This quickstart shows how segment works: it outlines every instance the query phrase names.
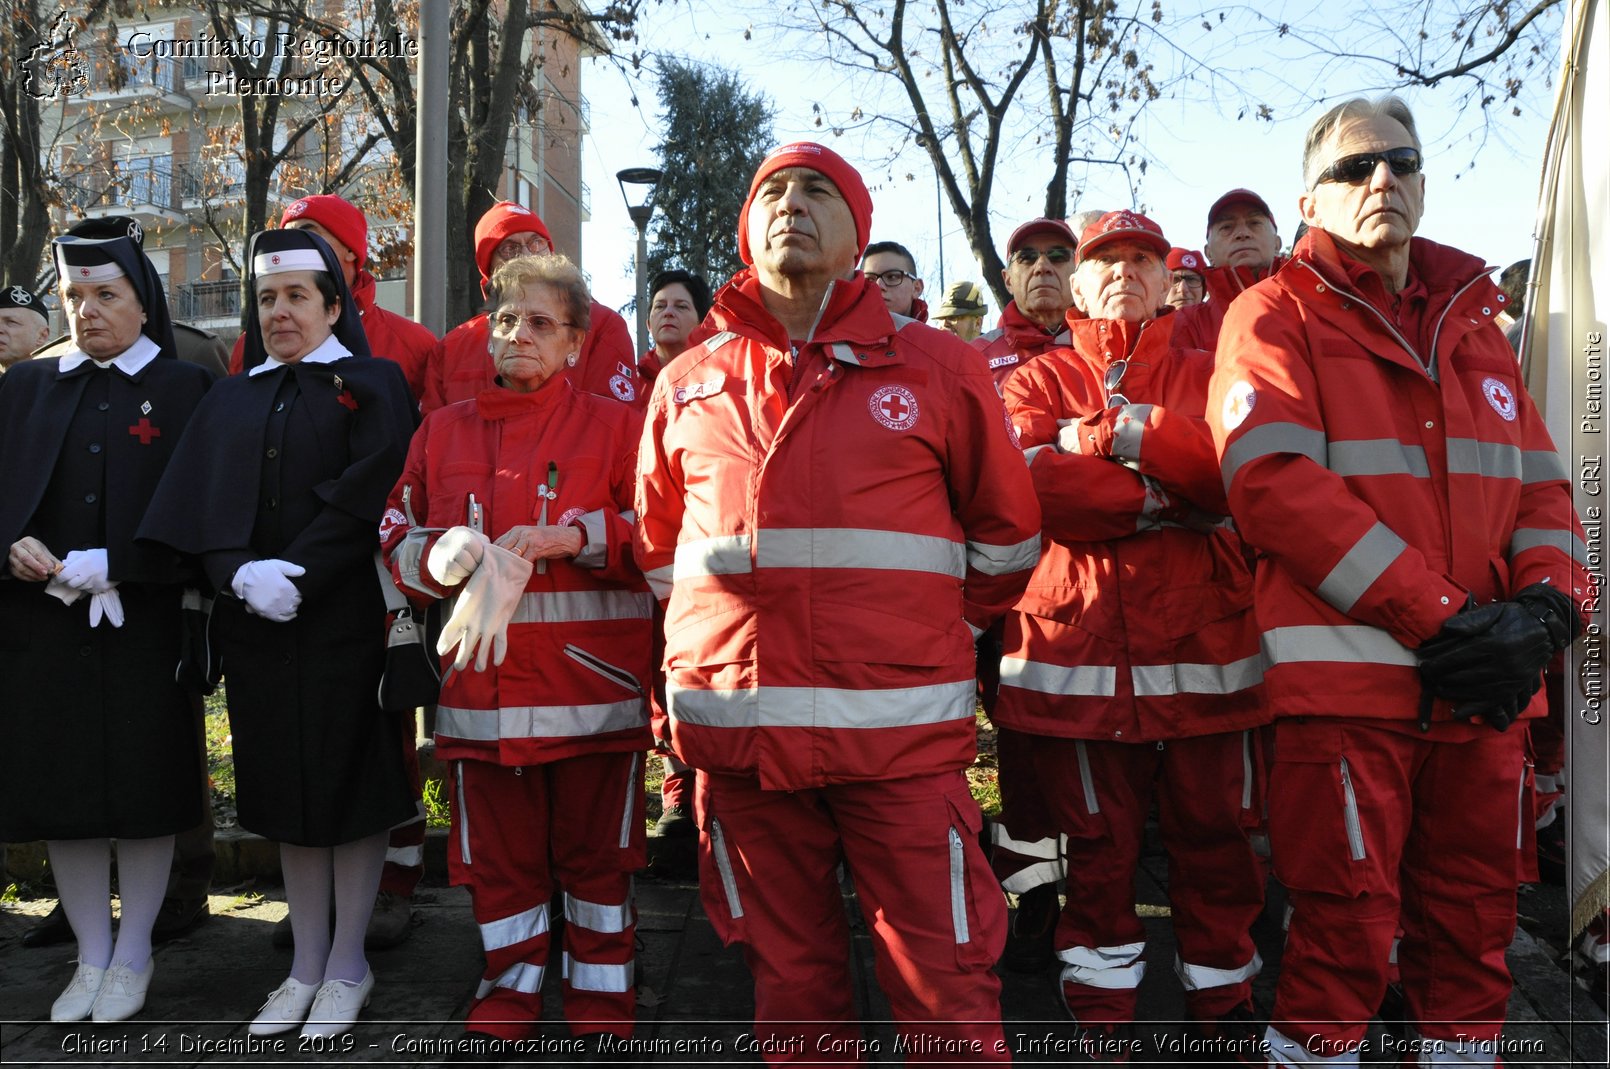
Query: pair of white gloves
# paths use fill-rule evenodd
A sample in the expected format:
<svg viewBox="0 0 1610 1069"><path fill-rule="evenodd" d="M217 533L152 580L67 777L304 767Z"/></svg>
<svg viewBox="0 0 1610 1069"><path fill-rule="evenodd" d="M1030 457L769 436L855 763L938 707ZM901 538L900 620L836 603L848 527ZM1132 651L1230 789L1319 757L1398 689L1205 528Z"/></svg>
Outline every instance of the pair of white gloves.
<svg viewBox="0 0 1610 1069"><path fill-rule="evenodd" d="M48 581L45 591L69 606L86 594L90 595L89 620L91 628L99 626L103 620L115 628L123 627L125 618L116 582L109 579L107 550L103 548L70 551L62 561L62 566Z"/></svg>
<svg viewBox="0 0 1610 1069"><path fill-rule="evenodd" d="M232 577L231 586L236 596L246 603L247 611L274 622L284 623L295 619L302 595L291 579L305 574L305 568L290 562L278 559L267 559L248 562L240 566Z"/></svg>
<svg viewBox="0 0 1610 1069"><path fill-rule="evenodd" d="M437 653L444 656L458 646L453 669L462 671L475 656L475 671L485 671L489 658L493 665L502 665L507 651L507 628L533 570L532 562L491 542L484 534L466 526L454 526L443 533L430 550L426 563L428 572L441 586L463 585L437 643Z"/></svg>

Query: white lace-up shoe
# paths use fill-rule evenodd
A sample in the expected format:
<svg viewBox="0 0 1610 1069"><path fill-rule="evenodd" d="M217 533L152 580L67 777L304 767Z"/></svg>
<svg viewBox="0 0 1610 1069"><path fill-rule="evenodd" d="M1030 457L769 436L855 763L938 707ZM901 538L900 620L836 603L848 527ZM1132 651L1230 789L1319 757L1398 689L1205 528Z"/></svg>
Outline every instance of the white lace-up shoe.
<svg viewBox="0 0 1610 1069"><path fill-rule="evenodd" d="M371 969L360 982L336 980L326 982L319 987L306 1023L301 1032L302 1037L325 1037L343 1034L350 1029L362 1010L370 1000L375 983Z"/></svg>
<svg viewBox="0 0 1610 1069"><path fill-rule="evenodd" d="M301 983L293 978L288 978L271 993L248 1029L249 1034L259 1036L275 1035L298 1028L306 1018L319 989L319 985Z"/></svg>
<svg viewBox="0 0 1610 1069"><path fill-rule="evenodd" d="M99 1024L122 1021L132 1017L144 1007L150 982L154 974L154 959L151 959L144 972L135 972L129 962L116 963L106 974L92 1007L92 1019Z"/></svg>
<svg viewBox="0 0 1610 1069"><path fill-rule="evenodd" d="M51 1011L51 1021L59 1023L69 1023L83 1020L89 1016L106 977L107 970L79 962L72 979L53 1005Z"/></svg>

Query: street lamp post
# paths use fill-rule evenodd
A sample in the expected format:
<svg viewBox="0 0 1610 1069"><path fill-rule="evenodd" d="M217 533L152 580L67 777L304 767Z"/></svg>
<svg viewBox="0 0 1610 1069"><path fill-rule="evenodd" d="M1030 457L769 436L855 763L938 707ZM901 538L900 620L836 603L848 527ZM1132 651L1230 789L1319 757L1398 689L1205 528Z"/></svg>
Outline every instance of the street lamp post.
<svg viewBox="0 0 1610 1069"><path fill-rule="evenodd" d="M653 212L653 199L663 172L655 168L639 167L620 170L616 175L631 219L637 225L638 237L636 260L636 353L640 355L648 349L647 329L648 297L646 293L647 227Z"/></svg>

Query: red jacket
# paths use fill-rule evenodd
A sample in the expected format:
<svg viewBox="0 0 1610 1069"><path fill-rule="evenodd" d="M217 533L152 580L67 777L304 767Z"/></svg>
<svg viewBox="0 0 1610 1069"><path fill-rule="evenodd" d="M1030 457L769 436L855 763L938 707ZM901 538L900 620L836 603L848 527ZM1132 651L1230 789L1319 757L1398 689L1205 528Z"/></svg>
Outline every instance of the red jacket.
<svg viewBox="0 0 1610 1069"><path fill-rule="evenodd" d="M1412 239L1410 285L1394 302L1373 272L1339 254L1327 233L1310 230L1282 270L1238 298L1227 317L1207 412L1222 462L1231 511L1247 542L1260 551L1255 592L1272 703L1278 715L1414 719L1421 690L1414 651L1472 596L1479 602L1507 598L1531 583L1548 580L1581 602L1589 590L1581 528L1573 510L1566 468L1520 379L1517 363L1495 320L1505 300L1479 259L1423 239ZM1434 718L1448 719L1447 703L1437 702Z"/></svg>
<svg viewBox="0 0 1610 1069"><path fill-rule="evenodd" d="M428 361L439 340L429 329L405 317L389 311L375 304L376 280L365 271L360 271L352 290L353 295L361 316L363 329L373 355L391 360L402 367L412 396L417 403L424 394ZM235 341L229 365L229 374L239 374L243 366L244 337L240 336Z"/></svg>
<svg viewBox="0 0 1610 1069"><path fill-rule="evenodd" d="M998 392L1002 391L1007 378L1024 364L1047 351L1072 344L1066 328L1054 334L1024 315L1013 300L1003 310L996 329L984 333L972 340L971 345L983 353Z"/></svg>
<svg viewBox="0 0 1610 1069"><path fill-rule="evenodd" d="M976 355L950 334L909 321L896 328L874 283L859 277L833 283L812 338L795 343L764 307L754 275L747 269L719 292L710 321L720 332L678 357L655 381L641 448L637 502L640 561L658 597L668 598L665 658L671 739L681 759L704 770L757 775L763 788L790 789L955 771L974 760L974 636L1015 602L1039 553L1039 516L1027 473L998 397Z"/></svg>
<svg viewBox="0 0 1610 1069"><path fill-rule="evenodd" d="M548 560L545 570L534 570L509 629L507 657L501 667L448 673L444 680L436 720L437 753L444 759L468 758L512 766L545 763L587 753L641 750L650 745L646 704L653 601L632 556L631 492L641 415L629 408L583 393L561 380L529 395L495 388L428 415L412 441L404 473L390 496L379 534L399 587L415 601L448 597L454 590L437 585L423 565L443 529L467 523L470 494L484 507L484 532L492 540L517 525L575 525L587 536L578 558ZM542 509L551 464L556 465L552 497Z"/></svg>
<svg viewBox="0 0 1610 1069"><path fill-rule="evenodd" d="M1243 292L1277 270L1285 261L1277 255L1269 271L1259 271L1246 267L1209 267L1202 272L1206 296L1203 302L1178 309L1172 317L1173 327L1172 341L1175 347L1215 351L1223 320L1230 303Z"/></svg>
<svg viewBox="0 0 1610 1069"><path fill-rule="evenodd" d="M1252 610L1252 577L1239 537L1228 523L1213 444L1202 416L1212 369L1211 354L1171 347L1167 318L1140 325L1120 321L1079 319L1070 323L1073 347L1054 350L1015 373L1005 388L1007 404L1026 451L1045 523L1042 557L1022 599L1007 618L999 702L992 716L998 723L1032 734L1139 742L1243 729L1270 719L1261 697L1262 668ZM1103 382L1109 364L1127 354L1129 362L1119 389L1131 403L1109 409ZM1057 441L1062 422L1078 425L1079 452L1061 453Z"/></svg>
<svg viewBox="0 0 1610 1069"><path fill-rule="evenodd" d="M581 348L577 366L570 371L571 382L582 392L611 397L641 409L646 402L647 386L639 373L631 337L623 317L595 301L591 305L589 330ZM476 315L452 330L438 343L430 359L421 409L426 414L444 406L474 397L494 385L495 371L488 352L489 328L486 316Z"/></svg>

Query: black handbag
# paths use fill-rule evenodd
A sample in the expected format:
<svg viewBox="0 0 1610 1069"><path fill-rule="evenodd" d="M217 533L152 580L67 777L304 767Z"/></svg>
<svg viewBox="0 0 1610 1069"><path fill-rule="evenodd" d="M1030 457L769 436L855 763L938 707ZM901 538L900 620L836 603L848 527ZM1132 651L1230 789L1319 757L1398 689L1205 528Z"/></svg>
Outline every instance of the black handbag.
<svg viewBox="0 0 1610 1069"><path fill-rule="evenodd" d="M396 587L378 549L375 560L387 609L387 631L384 669L378 689L378 703L383 710L400 712L435 704L440 695L441 675L440 660L434 645L441 628L438 602L422 612L414 609Z"/></svg>

